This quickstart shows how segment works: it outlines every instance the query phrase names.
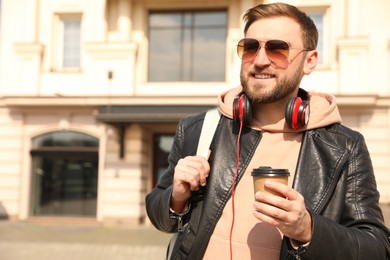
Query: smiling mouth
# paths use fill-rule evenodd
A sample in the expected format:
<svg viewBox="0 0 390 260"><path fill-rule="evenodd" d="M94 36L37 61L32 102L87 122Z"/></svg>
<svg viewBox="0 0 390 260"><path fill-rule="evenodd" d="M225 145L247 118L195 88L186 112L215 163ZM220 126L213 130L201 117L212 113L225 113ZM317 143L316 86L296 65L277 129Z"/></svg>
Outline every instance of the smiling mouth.
<svg viewBox="0 0 390 260"><path fill-rule="evenodd" d="M270 74L253 74L253 77L257 79L270 79L275 77L274 75Z"/></svg>

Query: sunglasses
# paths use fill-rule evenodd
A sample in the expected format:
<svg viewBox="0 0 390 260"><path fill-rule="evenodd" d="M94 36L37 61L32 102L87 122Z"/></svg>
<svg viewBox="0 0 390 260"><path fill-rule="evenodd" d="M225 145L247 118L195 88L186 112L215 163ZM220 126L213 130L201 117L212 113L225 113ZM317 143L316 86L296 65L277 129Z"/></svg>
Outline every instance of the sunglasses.
<svg viewBox="0 0 390 260"><path fill-rule="evenodd" d="M291 63L301 52L306 51L311 51L307 49L292 48L286 41L280 40L276 40L260 41L256 39L248 38L242 38L238 43L237 48L237 52L238 56L242 59L251 60L255 58L258 52L262 48L264 48L268 59L275 63L284 65L287 63ZM290 49L296 49L301 51L290 61L288 61Z"/></svg>

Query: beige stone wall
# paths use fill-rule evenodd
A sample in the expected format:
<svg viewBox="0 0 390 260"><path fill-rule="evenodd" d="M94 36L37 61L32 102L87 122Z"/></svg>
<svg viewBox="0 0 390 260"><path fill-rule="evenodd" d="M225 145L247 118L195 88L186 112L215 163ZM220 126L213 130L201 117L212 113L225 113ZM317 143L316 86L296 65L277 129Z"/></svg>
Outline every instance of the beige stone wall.
<svg viewBox="0 0 390 260"><path fill-rule="evenodd" d="M23 168L23 137L23 115L20 113L12 113L7 109L3 107L0 107L0 217L10 216L9 217L17 216L20 211L21 187L21 172Z"/></svg>
<svg viewBox="0 0 390 260"><path fill-rule="evenodd" d="M10 217L14 218L25 219L30 215L31 177L31 159L30 152L32 139L36 136L54 131L68 130L77 131L94 136L100 140L106 140L104 135L106 126L95 122L92 109L65 109L61 108L39 109L30 107L23 109L14 109L0 108L0 144L1 148L0 153L0 203L3 205L0 207L1 215L5 213ZM104 142L100 144L104 147Z"/></svg>
<svg viewBox="0 0 390 260"><path fill-rule="evenodd" d="M145 217L144 201L147 191L148 181L151 175L151 136L149 132L144 130L139 124L131 124L126 126L124 140L124 150L125 148L124 158L120 158L119 139L119 128L112 128L108 140L107 151L107 155L103 171L102 186L101 193L98 195L102 198L100 205L100 219L104 222L124 222L122 221L136 223L143 222Z"/></svg>
<svg viewBox="0 0 390 260"><path fill-rule="evenodd" d="M390 169L390 131L389 133L390 125L390 118L389 107L384 107L380 108L372 107L363 108L359 107L354 107L352 108L341 108L343 123L344 124L362 133L364 137L371 156L372 161L379 191L381 195L381 203L390 203L390 179L389 175Z"/></svg>

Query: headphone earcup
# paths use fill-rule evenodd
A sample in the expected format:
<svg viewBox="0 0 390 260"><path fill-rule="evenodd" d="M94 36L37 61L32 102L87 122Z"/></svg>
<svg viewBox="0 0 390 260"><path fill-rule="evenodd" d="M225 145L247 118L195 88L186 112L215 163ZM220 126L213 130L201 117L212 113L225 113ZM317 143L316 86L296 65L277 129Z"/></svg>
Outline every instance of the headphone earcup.
<svg viewBox="0 0 390 260"><path fill-rule="evenodd" d="M309 103L308 101L303 100L299 108L298 113L298 117L299 127L302 127L308 124L310 112L310 108Z"/></svg>
<svg viewBox="0 0 390 260"><path fill-rule="evenodd" d="M236 125L240 125L240 118L239 113L240 115L239 104L239 100L240 96L237 95L234 99L233 104L233 124Z"/></svg>
<svg viewBox="0 0 390 260"><path fill-rule="evenodd" d="M243 116L244 126L250 127L251 126L252 118L252 105L250 99L245 95L244 94L243 107L244 111L243 112Z"/></svg>
<svg viewBox="0 0 390 260"><path fill-rule="evenodd" d="M303 100L299 97L296 98L292 97L294 98L290 98L286 106L285 113L285 119L287 124L290 128L295 130L306 125L308 123L309 115L309 102L305 100Z"/></svg>
<svg viewBox="0 0 390 260"><path fill-rule="evenodd" d="M293 97L289 99L285 109L285 120L289 128L293 128L292 125L292 116L296 98Z"/></svg>
<svg viewBox="0 0 390 260"><path fill-rule="evenodd" d="M239 127L243 122L244 126L250 127L252 118L252 111L251 102L247 96L242 92L241 91L235 98L233 102L233 120L235 125Z"/></svg>

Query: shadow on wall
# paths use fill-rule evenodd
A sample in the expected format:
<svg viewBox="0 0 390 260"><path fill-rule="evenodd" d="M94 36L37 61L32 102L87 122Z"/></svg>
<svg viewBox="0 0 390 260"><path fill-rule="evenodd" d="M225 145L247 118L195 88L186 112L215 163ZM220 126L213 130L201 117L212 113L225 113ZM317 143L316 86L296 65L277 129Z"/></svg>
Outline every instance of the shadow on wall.
<svg viewBox="0 0 390 260"><path fill-rule="evenodd" d="M3 219L8 219L9 217L5 208L0 201L0 220Z"/></svg>

